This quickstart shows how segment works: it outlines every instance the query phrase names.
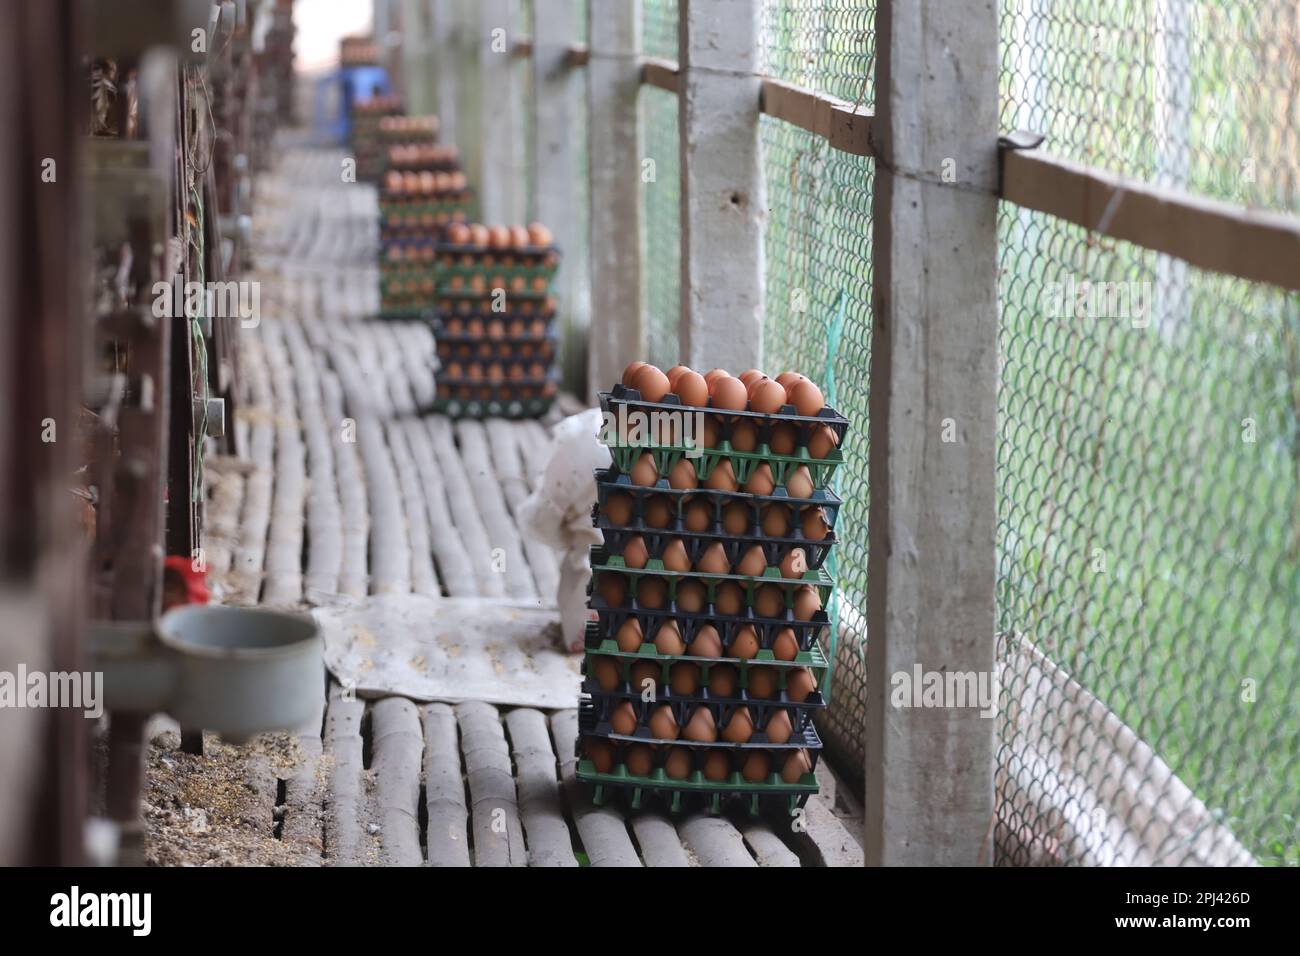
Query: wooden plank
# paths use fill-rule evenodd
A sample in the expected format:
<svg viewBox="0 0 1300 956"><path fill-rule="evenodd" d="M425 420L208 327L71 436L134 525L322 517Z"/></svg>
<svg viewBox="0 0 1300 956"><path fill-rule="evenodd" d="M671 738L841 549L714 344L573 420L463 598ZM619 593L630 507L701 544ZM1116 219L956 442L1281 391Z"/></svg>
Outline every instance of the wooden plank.
<svg viewBox="0 0 1300 956"><path fill-rule="evenodd" d="M261 325L269 369L275 413L274 485L265 559L265 578L261 602L270 605L296 605L301 601L303 588L301 557L303 552L306 472L305 452L297 416L297 401L292 374L281 333L282 321L268 320Z"/></svg>
<svg viewBox="0 0 1300 956"><path fill-rule="evenodd" d="M641 258L641 211L639 176L643 156L637 106L640 72L637 56L640 48L641 0L628 0L614 4L588 4L588 31L591 53L588 65L588 111L590 296L591 329L588 358L588 395L594 401L596 393L618 381L625 366L646 354L646 330L643 313L644 294Z"/></svg>
<svg viewBox="0 0 1300 956"><path fill-rule="evenodd" d="M484 422L494 470L499 479L505 502L518 528L521 506L530 493L529 485L524 476L525 463L536 461L529 450L523 449L524 430L520 424L499 419L490 419ZM537 596L545 603L555 601L559 580L559 562L556 552L548 544L520 531L521 544L535 583Z"/></svg>
<svg viewBox="0 0 1300 956"><path fill-rule="evenodd" d="M432 703L420 707L425 742L424 759L427 816L426 833L427 862L433 866L470 866L468 819L455 713L448 704Z"/></svg>
<svg viewBox="0 0 1300 956"><path fill-rule="evenodd" d="M385 436L385 428L376 417L357 421L356 433L365 475L371 530L370 546L371 594L409 593L411 589L411 554L401 493Z"/></svg>
<svg viewBox="0 0 1300 956"><path fill-rule="evenodd" d="M651 57L640 57L641 83L661 89L677 95L680 90L680 74L677 62L661 58Z"/></svg>
<svg viewBox="0 0 1300 956"><path fill-rule="evenodd" d="M652 867L687 867L692 864L673 823L661 814L649 810L632 816L628 822L636 838L644 865Z"/></svg>
<svg viewBox="0 0 1300 956"><path fill-rule="evenodd" d="M757 76L761 0L726 0L707 3L685 0L679 9L681 81L679 108L681 200L681 283L680 360L700 368L720 367L738 370L762 365L764 302L764 229L767 217L767 202L759 133L760 80Z"/></svg>
<svg viewBox="0 0 1300 956"><path fill-rule="evenodd" d="M410 553L411 588L415 593L436 596L442 594L434 566L428 528L428 520L423 491L402 423L398 421L389 421L386 426L387 439L403 500Z"/></svg>
<svg viewBox="0 0 1300 956"><path fill-rule="evenodd" d="M1252 209L1151 184L1062 158L1044 151L1008 149L1002 155L1002 197L1008 201L1073 222L1095 232L1174 256L1197 267L1300 291L1300 217Z"/></svg>
<svg viewBox="0 0 1300 956"><path fill-rule="evenodd" d="M466 553L452 519L442 473L434 453L428 430L421 420L410 420L401 423L422 487L430 546L436 561L439 580L449 596L472 596L480 593L472 563L466 560Z"/></svg>
<svg viewBox="0 0 1300 956"><path fill-rule="evenodd" d="M324 851L324 817L323 806L325 800L322 733L326 703L326 674L321 668L317 712L296 731L296 738L300 759L293 771L285 780L285 792L280 837L283 843L296 851L303 865L322 866Z"/></svg>
<svg viewBox="0 0 1300 956"><path fill-rule="evenodd" d="M855 155L872 156L871 138L873 117L868 107L858 106L826 94L813 91L776 79L765 77L761 81L760 110L765 114L789 123L825 139L832 148Z"/></svg>
<svg viewBox="0 0 1300 956"><path fill-rule="evenodd" d="M576 760L574 748L578 730L577 710L563 710L551 713L550 722L552 735L560 765L560 780L566 802L590 864L597 867L640 866L641 861L629 835L622 815L611 807L596 807L591 802L590 795L575 777Z"/></svg>
<svg viewBox="0 0 1300 956"><path fill-rule="evenodd" d="M763 820L748 818L740 823L739 830L747 847L761 867L797 867L801 865L799 857L777 836L770 824Z"/></svg>
<svg viewBox="0 0 1300 956"><path fill-rule="evenodd" d="M489 545L494 555L494 562L504 573L507 594L513 598L532 599L538 598L538 591L524 555L518 528L511 518L488 448L486 431L482 423L470 420L460 420L455 425L462 460L475 493L475 502L488 533Z"/></svg>
<svg viewBox="0 0 1300 956"><path fill-rule="evenodd" d="M449 502L456 503L450 510L464 555L473 570L480 594L488 596L502 596L507 592L504 577L494 567L489 535L471 492L473 487L453 440L451 423L443 416L433 416L425 420L435 457L440 467Z"/></svg>
<svg viewBox="0 0 1300 956"><path fill-rule="evenodd" d="M734 825L722 817L712 817L702 814L694 814L686 818L678 824L678 832L685 847L698 861L700 866L719 867L754 867L758 864L746 848L744 839Z"/></svg>
<svg viewBox="0 0 1300 956"><path fill-rule="evenodd" d="M870 411L868 614L866 717L866 859L869 865L975 865L989 856L981 853L993 814L994 722L974 707L896 708L889 704L893 675L913 669L968 673L991 679L994 664L995 492L997 386L997 124L998 28L996 6L971 7L933 0L881 0L877 8L876 139ZM951 161L956 182L943 182L938 173Z"/></svg>
<svg viewBox="0 0 1300 956"><path fill-rule="evenodd" d="M557 778L557 762L544 713L531 708L517 708L508 712L505 719L515 762L519 805L528 847L529 866L577 866L568 825L564 817Z"/></svg>
<svg viewBox="0 0 1300 956"><path fill-rule="evenodd" d="M241 410L242 415L252 421L249 452L254 469L247 477L240 528L239 546L236 550L232 577L234 585L226 603L245 605L257 603L261 588L271 507L274 445L273 402L270 382L260 333L245 338L241 364L249 390L249 398Z"/></svg>
<svg viewBox="0 0 1300 956"><path fill-rule="evenodd" d="M524 866L527 862L509 750L496 708L483 702L473 701L455 705L455 712L461 732L461 747L471 799L474 860L476 866Z"/></svg>
<svg viewBox="0 0 1300 956"><path fill-rule="evenodd" d="M400 697L389 697L375 702L371 708L372 754L371 770L375 788L383 860L386 865L417 866L423 862L419 820L420 781L423 756L423 737L419 715L414 702Z"/></svg>
<svg viewBox="0 0 1300 956"><path fill-rule="evenodd" d="M322 399L334 454L334 464L339 499L342 542L342 553L338 576L339 593L355 598L364 597L368 591L368 564L369 516L366 501L366 487L360 456L356 444L356 422L346 416L343 405L342 388L337 376L331 371L322 367L320 374ZM320 353L320 362L325 363L324 353Z"/></svg>
<svg viewBox="0 0 1300 956"><path fill-rule="evenodd" d="M337 683L331 682L325 720L324 745L328 770L327 798L325 812L325 841L328 863L335 866L359 866L367 863L374 848L374 840L367 830L369 816L365 791L365 777L361 723L364 712L364 702L356 699L346 700L342 689Z"/></svg>

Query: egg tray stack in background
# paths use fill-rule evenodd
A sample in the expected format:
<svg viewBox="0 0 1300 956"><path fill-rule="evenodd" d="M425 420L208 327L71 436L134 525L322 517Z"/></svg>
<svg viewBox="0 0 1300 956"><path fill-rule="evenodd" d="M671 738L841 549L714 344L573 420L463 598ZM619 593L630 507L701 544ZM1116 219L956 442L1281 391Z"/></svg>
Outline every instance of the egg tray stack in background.
<svg viewBox="0 0 1300 956"><path fill-rule="evenodd" d="M633 809L655 794L674 812L696 808L717 814L729 800L741 800L754 815L769 807L791 813L819 789L814 772L822 747L811 717L829 701L832 653L827 610L834 585L826 566L842 501L829 488L849 422L829 407L801 417L789 403L768 414L732 407L687 406L673 393L651 403L636 389L620 384L599 396L604 413L704 411L707 425L703 454L691 459L680 433L668 438L679 443L611 445L612 467L596 471L597 501L592 513L604 544L593 549L590 604L598 619L587 626L576 776L593 785L597 804L620 792ZM817 430L822 458L812 458L807 444ZM654 681L654 700L644 699L648 680ZM772 452L774 431L779 446L789 453ZM707 741L710 723L717 741Z"/></svg>
<svg viewBox="0 0 1300 956"><path fill-rule="evenodd" d="M393 96L378 96L354 102L352 109L349 148L357 164L356 171L359 181L374 181L378 178L381 150L380 124L386 118L400 115L404 112L400 98Z"/></svg>
<svg viewBox="0 0 1300 956"><path fill-rule="evenodd" d="M549 290L561 254L548 229L534 222L530 227L451 224L433 248L437 295L433 321L439 359L434 410L456 417L537 417L548 411L558 391L557 336L554 326L556 304Z"/></svg>

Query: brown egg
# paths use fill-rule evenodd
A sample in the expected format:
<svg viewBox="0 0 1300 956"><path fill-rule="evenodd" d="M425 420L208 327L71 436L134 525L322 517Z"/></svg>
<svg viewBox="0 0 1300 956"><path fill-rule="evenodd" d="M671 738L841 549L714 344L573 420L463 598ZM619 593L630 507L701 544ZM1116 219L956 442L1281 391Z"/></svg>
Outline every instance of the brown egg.
<svg viewBox="0 0 1300 956"><path fill-rule="evenodd" d="M821 425L814 428L809 438L807 446L810 456L815 459L824 459L828 457L832 450L838 447L838 438L834 429L826 425Z"/></svg>
<svg viewBox="0 0 1300 956"><path fill-rule="evenodd" d="M767 779L771 771L771 759L768 752L764 750L755 750L748 753L742 765L742 775L745 780L752 783L761 783Z"/></svg>
<svg viewBox="0 0 1300 956"><path fill-rule="evenodd" d="M781 778L785 783L793 785L798 783L803 775L812 773L812 763L806 751L801 749L791 753L784 763L781 772Z"/></svg>
<svg viewBox="0 0 1300 956"><path fill-rule="evenodd" d="M787 676L786 687L786 694L791 701L800 702L806 700L808 696L817 690L817 683L810 669L806 668L797 668Z"/></svg>
<svg viewBox="0 0 1300 956"><path fill-rule="evenodd" d="M783 628L777 634L773 642L772 649L773 655L777 660L786 661L794 661L799 652L799 643L792 628Z"/></svg>
<svg viewBox="0 0 1300 956"><path fill-rule="evenodd" d="M549 247L553 242L553 236L550 230L546 226L539 222L533 222L527 228L529 243L535 247Z"/></svg>
<svg viewBox="0 0 1300 956"><path fill-rule="evenodd" d="M616 688L621 682L617 659L606 656L593 656L590 660L590 674L604 691L610 691Z"/></svg>
<svg viewBox="0 0 1300 956"><path fill-rule="evenodd" d="M722 542L715 542L707 547L696 562L696 570L701 573L718 575L730 573L730 564Z"/></svg>
<svg viewBox="0 0 1300 956"><path fill-rule="evenodd" d="M659 478L653 455L649 452L643 452L634 463L629 476L633 484L645 487L653 486Z"/></svg>
<svg viewBox="0 0 1300 956"><path fill-rule="evenodd" d="M618 607L623 605L627 596L627 584L623 575L607 572L602 572L597 583L597 591L609 607Z"/></svg>
<svg viewBox="0 0 1300 956"><path fill-rule="evenodd" d="M614 763L614 748L608 741L600 738L589 737L584 740L584 754L593 764L598 773L609 773Z"/></svg>
<svg viewBox="0 0 1300 956"><path fill-rule="evenodd" d="M650 609L661 609L667 604L668 596L668 587L666 581L662 578L654 576L644 576L637 586L636 597L637 603L642 607Z"/></svg>
<svg viewBox="0 0 1300 956"><path fill-rule="evenodd" d="M815 384L807 380L803 380L795 383L787 392L789 400L795 407L797 414L808 417L816 416L826 404L820 390Z"/></svg>
<svg viewBox="0 0 1300 956"><path fill-rule="evenodd" d="M676 393L676 384L682 374L691 370L689 366L679 364L673 367L666 372L671 389ZM706 398L707 396L707 385L706 387Z"/></svg>
<svg viewBox="0 0 1300 956"><path fill-rule="evenodd" d="M729 761L725 751L715 750L709 750L703 759L703 774L706 780L713 782L722 782L726 780L730 771Z"/></svg>
<svg viewBox="0 0 1300 956"><path fill-rule="evenodd" d="M684 457L679 459L669 472L669 484L673 489L688 490L698 488L698 479L695 464L693 460Z"/></svg>
<svg viewBox="0 0 1300 956"><path fill-rule="evenodd" d="M509 228L511 243L512 247L518 250L527 248L532 244L528 228L521 225L514 225Z"/></svg>
<svg viewBox="0 0 1300 956"><path fill-rule="evenodd" d="M511 244L511 237L510 230L504 226L491 226L489 229L489 245L492 249L499 250L505 250L510 248Z"/></svg>
<svg viewBox="0 0 1300 956"><path fill-rule="evenodd" d="M702 443L703 447L708 448L714 448L719 445L721 438L720 426L713 416L707 416L704 420Z"/></svg>
<svg viewBox="0 0 1300 956"><path fill-rule="evenodd" d="M384 185L385 183L385 190L391 193L398 193L402 191L403 183L403 178L401 173L391 169L385 176Z"/></svg>
<svg viewBox="0 0 1300 956"><path fill-rule="evenodd" d="M717 613L728 616L736 616L742 614L744 607L744 591L736 582L726 581L719 585L715 591L714 602Z"/></svg>
<svg viewBox="0 0 1300 956"><path fill-rule="evenodd" d="M761 379L755 383L750 395L750 406L753 411L768 414L777 413L786 402L787 397L785 388L779 383L770 379Z"/></svg>
<svg viewBox="0 0 1300 956"><path fill-rule="evenodd" d="M789 495L796 498L808 498L813 494L814 488L813 481L809 469L803 465L798 465L786 478L786 488Z"/></svg>
<svg viewBox="0 0 1300 956"><path fill-rule="evenodd" d="M705 532L713 523L713 512L708 502L702 499L697 499L691 501L686 507L683 522L686 530L697 533Z"/></svg>
<svg viewBox="0 0 1300 956"><path fill-rule="evenodd" d="M646 744L637 744L629 747L626 752L624 762L629 774L642 777L649 776L653 768L653 752L650 746Z"/></svg>
<svg viewBox="0 0 1300 956"><path fill-rule="evenodd" d="M765 732L770 743L777 744L786 744L793 735L793 724L789 712L783 708L771 714L765 728Z"/></svg>
<svg viewBox="0 0 1300 956"><path fill-rule="evenodd" d="M757 666L749 669L747 691L751 697L766 700L774 698L777 692L777 676L775 667Z"/></svg>
<svg viewBox="0 0 1300 956"><path fill-rule="evenodd" d="M653 710L649 723L650 731L655 738L665 740L674 740L678 738L680 731L671 706L663 704Z"/></svg>
<svg viewBox="0 0 1300 956"><path fill-rule="evenodd" d="M753 545L742 554L740 560L735 567L733 573L740 575L755 577L761 576L767 568L766 559L761 545Z"/></svg>
<svg viewBox="0 0 1300 956"><path fill-rule="evenodd" d="M798 432L793 426L787 423L778 423L772 427L769 437L769 448L774 454L783 455L793 455L797 445Z"/></svg>
<svg viewBox="0 0 1300 956"><path fill-rule="evenodd" d="M661 678L659 664L646 660L634 662L630 670L630 683L632 688L639 693L652 692L657 688Z"/></svg>
<svg viewBox="0 0 1300 956"><path fill-rule="evenodd" d="M673 506L670 499L662 495L657 495L648 499L643 506L643 516L646 526L655 529L667 528L673 521Z"/></svg>
<svg viewBox="0 0 1300 956"><path fill-rule="evenodd" d="M448 242L458 245L464 245L468 243L470 238L470 229L463 223L454 222L449 224L446 230L446 235Z"/></svg>
<svg viewBox="0 0 1300 956"><path fill-rule="evenodd" d="M712 696L724 698L732 698L736 696L739 684L739 677L737 669L732 665L727 664L711 665L708 680L708 688Z"/></svg>
<svg viewBox="0 0 1300 956"><path fill-rule="evenodd" d="M739 451L752 452L758 448L758 429L753 423L746 421L741 421L734 426L729 440L733 449Z"/></svg>
<svg viewBox="0 0 1300 956"><path fill-rule="evenodd" d="M489 243L490 237L490 233L487 227L481 224L475 223L469 225L470 235L470 244L477 248L485 248Z"/></svg>
<svg viewBox="0 0 1300 956"><path fill-rule="evenodd" d="M729 410L744 410L747 402L745 385L738 379L732 378L729 374L715 379L710 388L712 407Z"/></svg>
<svg viewBox="0 0 1300 956"><path fill-rule="evenodd" d="M632 497L628 494L620 492L612 494L608 497L603 509L610 522L615 525L626 525L630 523L633 515L634 505Z"/></svg>
<svg viewBox="0 0 1300 956"><path fill-rule="evenodd" d="M637 726L637 717L632 702L625 700L615 706L610 719L611 727L615 733L627 736L634 734Z"/></svg>
<svg viewBox="0 0 1300 956"><path fill-rule="evenodd" d="M615 639L620 651L627 653L633 653L639 650L644 641L642 628L638 620L630 616L620 627L616 634Z"/></svg>
<svg viewBox="0 0 1300 956"><path fill-rule="evenodd" d="M678 377L672 389L675 394L679 397L684 405L695 407L704 407L708 405L709 388L702 375L692 370L686 368Z"/></svg>
<svg viewBox="0 0 1300 956"><path fill-rule="evenodd" d="M726 724L722 729L722 738L728 742L742 744L748 742L754 732L754 725L747 706L740 706L732 712Z"/></svg>
<svg viewBox="0 0 1300 956"><path fill-rule="evenodd" d="M754 605L755 613L764 618L778 618L784 616L785 606L784 592L778 586L769 584L759 586L756 593Z"/></svg>
<svg viewBox="0 0 1300 956"><path fill-rule="evenodd" d="M724 458L717 462L705 482L705 488L727 492L734 492L739 488L730 459Z"/></svg>
<svg viewBox="0 0 1300 956"><path fill-rule="evenodd" d="M722 516L722 525L725 532L732 535L741 535L747 533L751 524L751 511L743 502L731 502L723 507Z"/></svg>
<svg viewBox="0 0 1300 956"><path fill-rule="evenodd" d="M664 620L656 631L654 643L657 651L662 655L671 656L680 656L685 653L685 644L681 636L680 630L676 622L672 620Z"/></svg>
<svg viewBox="0 0 1300 956"><path fill-rule="evenodd" d="M728 649L728 656L743 659L752 659L757 655L760 649L760 642L753 626L746 624L738 628Z"/></svg>
<svg viewBox="0 0 1300 956"><path fill-rule="evenodd" d="M811 620L814 614L821 609L822 603L817 589L810 585L804 585L796 588L794 595L793 607L795 620L806 621Z"/></svg>
<svg viewBox="0 0 1300 956"><path fill-rule="evenodd" d="M634 380L637 374L642 368L646 367L647 363L640 361L633 361L624 370L621 380L622 384L631 388Z"/></svg>
<svg viewBox="0 0 1300 956"><path fill-rule="evenodd" d="M752 368L741 373L738 377L746 386L747 391L751 390L754 383L767 377L760 370Z"/></svg>
<svg viewBox="0 0 1300 956"><path fill-rule="evenodd" d="M632 387L639 391L643 400L650 402L660 402L669 390L667 375L653 365L647 365L638 370L634 378Z"/></svg>
<svg viewBox="0 0 1300 956"><path fill-rule="evenodd" d="M665 548L662 557L663 564L666 570L678 572L688 572L691 568L691 563L683 543L680 539L673 539Z"/></svg>
<svg viewBox="0 0 1300 956"><path fill-rule="evenodd" d="M717 740L716 722L711 711L707 707L699 706L691 714L682 732L684 739L700 742L713 742Z"/></svg>
<svg viewBox="0 0 1300 956"><path fill-rule="evenodd" d="M808 565L805 551L801 548L793 548L784 557L780 565L781 577L789 579L799 579L808 569Z"/></svg>
<svg viewBox="0 0 1300 956"><path fill-rule="evenodd" d="M803 510L801 517L801 528L803 537L811 541L820 541L824 539L831 529L824 512L820 507L812 506Z"/></svg>
<svg viewBox="0 0 1300 956"><path fill-rule="evenodd" d="M676 589L676 603L679 610L690 613L699 613L703 610L707 602L707 590L704 584L697 580L685 580L678 583Z"/></svg>
<svg viewBox="0 0 1300 956"><path fill-rule="evenodd" d="M775 487L775 482L769 465L764 461L754 470L745 484L744 489L747 493L763 496L771 495Z"/></svg>
<svg viewBox="0 0 1300 956"><path fill-rule="evenodd" d="M704 377L712 392L713 384L717 378L725 376L729 374L725 369L718 368L714 368L704 373Z"/></svg>
<svg viewBox="0 0 1300 956"><path fill-rule="evenodd" d="M791 371L785 371L776 376L775 380L789 391L793 383L806 378L799 373Z"/></svg>
<svg viewBox="0 0 1300 956"><path fill-rule="evenodd" d="M688 654L695 657L716 658L721 656L723 650L721 641L717 631L712 625L705 624L700 626L688 648Z"/></svg>
<svg viewBox="0 0 1300 956"><path fill-rule="evenodd" d="M670 666L670 686L674 694L685 696L690 696L696 693L700 685L700 669L698 665L688 661L682 661Z"/></svg>
<svg viewBox="0 0 1300 956"><path fill-rule="evenodd" d="M665 761L664 768L665 773L670 779L683 780L687 778L691 772L692 758L688 748L681 747L675 747L670 749L669 753Z"/></svg>
<svg viewBox="0 0 1300 956"><path fill-rule="evenodd" d="M622 555L624 562L628 567L638 569L644 568L648 559L648 551L641 535L634 535L625 543Z"/></svg>

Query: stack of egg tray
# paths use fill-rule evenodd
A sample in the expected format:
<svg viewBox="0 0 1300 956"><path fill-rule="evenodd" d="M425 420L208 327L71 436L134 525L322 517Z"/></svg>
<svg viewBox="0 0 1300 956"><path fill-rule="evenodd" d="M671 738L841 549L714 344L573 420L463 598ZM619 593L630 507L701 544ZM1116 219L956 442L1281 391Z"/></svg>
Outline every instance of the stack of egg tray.
<svg viewBox="0 0 1300 956"><path fill-rule="evenodd" d="M365 142L356 144L357 174L359 180L371 182L379 180L388 167L389 150L393 145L432 144L436 142L439 124L436 116L410 116L399 113L381 117L375 126L373 136L368 136Z"/></svg>
<svg viewBox="0 0 1300 956"><path fill-rule="evenodd" d="M559 386L554 300L550 297L550 284L558 266L560 253L556 245L499 250L441 242L434 244L433 260L426 274L436 284L434 333L439 359L434 410L455 417L535 418L545 414L554 402Z"/></svg>
<svg viewBox="0 0 1300 956"><path fill-rule="evenodd" d="M592 786L597 805L619 796L634 810L655 796L673 813L695 809L717 814L727 802L740 801L752 815L769 810L793 814L819 789L814 770L823 748L811 716L829 703L832 665L829 607L834 585L827 566L842 502L830 488L849 422L829 407L812 417L799 416L789 404L775 414L699 409L720 424L717 446L693 450L698 489L673 489L666 477L689 450L683 445L611 445L612 467L596 470L597 499L592 518L604 541L590 553L593 575L588 602L597 619L586 628L576 776ZM762 547L768 567L762 576L667 571L661 556L674 539L682 542L693 569L705 548L720 541L732 567L754 545ZM652 712L664 703L670 705L681 728L697 706L711 708L719 738L716 742L658 741L647 726ZM688 647L702 625L714 626L724 647L721 658L660 655L653 642L661 621L675 621ZM741 487L759 463L767 462L777 485L770 496L703 488L714 467L728 457ZM693 412L670 393L660 402L644 402L637 391L620 385L600 396L602 411L616 422L622 412ZM719 699L708 692L708 667L729 663L739 671L737 696ZM690 661L701 667L699 690L689 696L676 695L669 685L669 669L679 661ZM732 711L746 705L756 730L746 744L724 742L721 733ZM775 583L785 592L785 607L780 617L761 618L753 605L757 587ZM643 607L636 598L638 583L646 575L666 578L669 599L662 608ZM714 601L717 586L725 581L736 581L745 593L745 605L737 615L719 614ZM764 534L759 515L773 503L791 508L789 534L777 538ZM708 600L698 613L677 607L677 586L687 578L704 583ZM826 459L811 459L805 443L814 428L825 424L836 432L837 445ZM629 747L641 742L654 746L653 768L648 776L634 776L623 762ZM796 620L791 601L795 586L813 585L822 603L809 620ZM800 436L793 455L773 454L767 442L773 424L792 424ZM777 694L771 698L750 697L750 675L757 666L777 668ZM761 783L744 779L739 768L755 749L770 751L771 773ZM753 452L734 451L729 441L733 425L743 419L757 427L760 442ZM830 531L820 540L804 539L798 515L812 506L820 508ZM785 491L785 478L799 465L807 466L815 484L810 498L794 498ZM786 709L794 732L785 744L769 743L764 728L777 709ZM750 659L731 656L733 639L744 624L754 627L761 649ZM787 695L787 680L797 667L809 669L817 688L800 702ZM654 486L639 486L629 479L634 463L647 451L654 457L659 478ZM631 681L631 667L648 661L659 671L652 702ZM684 780L668 777L664 766L670 747L688 748L692 767ZM605 739L614 749L613 767L601 773L586 753L588 738ZM624 701L630 701L639 721L632 735L614 733L609 716ZM621 682L611 690L603 689L593 675L592 660L603 657L615 660ZM627 595L621 606L610 607L600 589L602 575L624 575ZM683 521L688 502L706 501L713 519L704 530L688 531ZM725 505L742 503L751 520L741 534L727 533L721 520ZM808 569L797 579L781 578L780 561L793 548L804 548ZM725 780L706 780L703 770L704 755L713 750L725 751L729 770ZM614 635L633 617L644 635L640 649L622 652ZM630 569L621 558L627 541L640 535L649 557L643 569ZM799 648L793 661L777 660L771 649L778 633L789 628ZM612 495L628 495L633 503L627 524L614 524L605 507ZM791 783L782 778L783 762L802 748L812 767ZM667 516L647 521L646 503L656 499L668 502Z"/></svg>
<svg viewBox="0 0 1300 956"><path fill-rule="evenodd" d="M357 176L360 181L371 181L377 176L382 147L379 130L381 121L384 117L402 115L403 109L400 98L390 96L381 96L357 101L353 106L351 120L350 147L352 155L357 160Z"/></svg>

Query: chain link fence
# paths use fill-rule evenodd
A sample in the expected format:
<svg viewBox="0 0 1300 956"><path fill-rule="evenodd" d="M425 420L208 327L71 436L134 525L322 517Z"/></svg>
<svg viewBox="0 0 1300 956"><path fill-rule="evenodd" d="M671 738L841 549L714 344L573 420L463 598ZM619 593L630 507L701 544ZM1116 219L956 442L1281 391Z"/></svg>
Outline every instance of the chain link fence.
<svg viewBox="0 0 1300 956"><path fill-rule="evenodd" d="M821 384L830 403L851 421L844 465L836 472L837 493L846 501L836 526L837 543L832 559L837 589L831 613L838 622L831 705L817 719L818 729L836 769L860 791L862 782L865 702L868 375L871 321L871 220L873 171L870 159L831 150L822 138L765 115L760 127L767 183L765 368L771 374L793 368ZM871 104L874 49L874 3L854 0L769 0L762 8L760 69L768 75L856 103Z"/></svg>
<svg viewBox="0 0 1300 956"><path fill-rule="evenodd" d="M1002 864L1179 862L1186 857L1296 865L1300 778L1296 705L1300 688L1300 296L1195 269L1172 258L1106 239L1044 215L1003 204L1000 216L1001 273L998 614L1002 687L999 726L997 847ZM1002 125L1047 133L1044 148L1072 159L1202 195L1273 209L1297 211L1296 137L1300 124L1299 8L1293 3L1084 0L1067 5L1017 0L1002 5Z"/></svg>

